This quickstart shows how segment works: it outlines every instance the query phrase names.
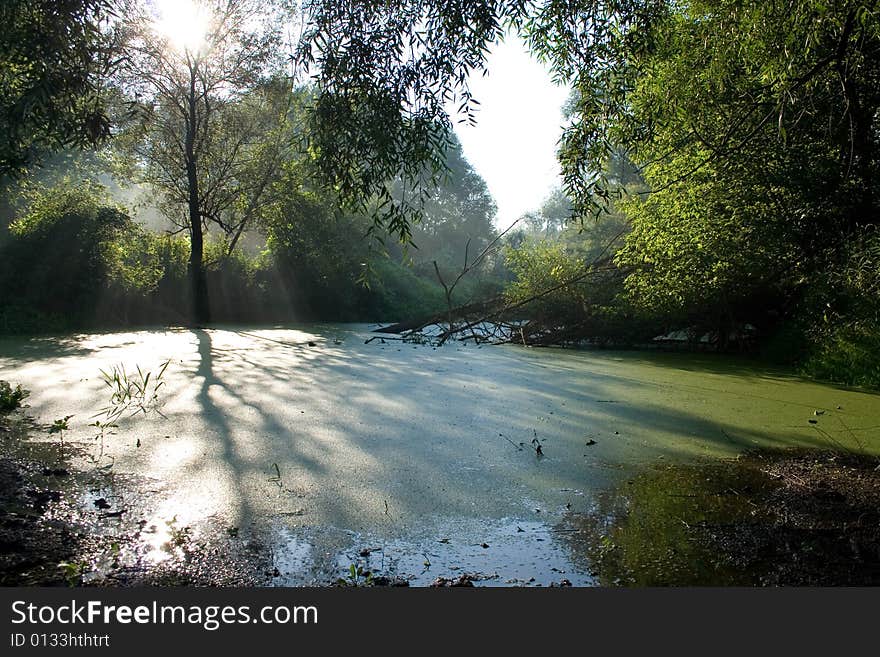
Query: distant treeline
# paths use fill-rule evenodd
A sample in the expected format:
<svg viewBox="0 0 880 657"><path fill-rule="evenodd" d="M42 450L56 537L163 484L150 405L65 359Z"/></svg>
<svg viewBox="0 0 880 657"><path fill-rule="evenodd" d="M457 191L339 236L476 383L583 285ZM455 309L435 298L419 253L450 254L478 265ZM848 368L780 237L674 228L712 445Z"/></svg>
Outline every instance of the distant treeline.
<svg viewBox="0 0 880 657"><path fill-rule="evenodd" d="M224 236L209 237L205 249L206 274L213 322L386 321L435 313L447 304L433 262L447 278L459 270L465 249L481 250L497 235L491 223L496 208L481 178L474 173L455 143L449 157L454 176L437 194L407 247L392 239L382 242L367 235L370 218L341 211L328 194L297 188L282 194L270 213L232 249ZM92 167L76 164L85 157L66 155L22 181L7 182L0 217L0 334L31 334L98 328L191 323L191 288L188 284L189 236L148 229L139 223L138 210L125 207L99 182ZM499 293L507 273L499 258L489 259L456 288L456 303Z"/></svg>

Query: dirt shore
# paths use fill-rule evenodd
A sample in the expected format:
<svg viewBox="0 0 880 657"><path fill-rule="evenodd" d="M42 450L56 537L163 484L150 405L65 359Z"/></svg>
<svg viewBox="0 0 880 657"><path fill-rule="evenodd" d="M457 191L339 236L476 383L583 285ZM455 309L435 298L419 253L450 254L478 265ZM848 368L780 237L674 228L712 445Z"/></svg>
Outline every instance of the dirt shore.
<svg viewBox="0 0 880 657"><path fill-rule="evenodd" d="M599 583L609 586L743 585L747 586L880 585L880 466L877 458L847 452L760 450L730 460L656 466L600 497L591 512L569 515L559 530L575 555L587 560ZM251 534L211 518L196 526L177 526L173 519L159 527L150 523L165 483L113 472L112 467L89 467L89 445L66 445L30 439L44 430L21 413L0 416L0 586L85 586L177 585L186 586L270 586L278 575L273 566L272 551Z"/></svg>
<svg viewBox="0 0 880 657"><path fill-rule="evenodd" d="M29 418L19 413L0 415L0 586L132 586L139 585L222 586L259 586L271 583L272 574L264 547L255 541L239 540L237 528L225 527L211 518L198 526L179 526L174 520L150 525L164 483L149 481L90 465L91 445L49 443L29 439L44 431Z"/></svg>
<svg viewBox="0 0 880 657"><path fill-rule="evenodd" d="M747 452L737 459L699 464L658 466L627 482L621 489L604 497L592 513L570 518L569 523L601 584L609 585L652 586L859 586L880 584L880 462L876 457L847 452L810 450L760 451Z"/></svg>

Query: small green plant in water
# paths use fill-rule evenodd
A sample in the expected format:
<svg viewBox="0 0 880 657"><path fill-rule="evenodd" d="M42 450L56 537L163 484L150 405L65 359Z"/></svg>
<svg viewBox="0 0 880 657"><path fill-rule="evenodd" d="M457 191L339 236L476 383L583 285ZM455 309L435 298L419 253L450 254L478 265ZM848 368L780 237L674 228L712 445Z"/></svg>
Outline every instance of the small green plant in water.
<svg viewBox="0 0 880 657"><path fill-rule="evenodd" d="M71 562L62 562L58 564L58 567L61 571L69 587L74 587L80 584L87 568L85 563Z"/></svg>
<svg viewBox="0 0 880 657"><path fill-rule="evenodd" d="M110 435L115 435L118 426L117 421L127 413L129 417L142 413L147 416L152 410L158 412L160 390L164 385L163 376L170 363L169 359L162 363L157 372L145 371L137 364L134 372L127 372L123 364L115 365L110 371L100 370L101 376L105 384L111 391L109 404L93 417L95 421L89 425L97 431L93 439L99 442L99 453L94 460L97 464L104 456L106 438Z"/></svg>
<svg viewBox="0 0 880 657"><path fill-rule="evenodd" d="M110 404L97 415L103 415L108 423L113 423L127 413L131 416L141 413L145 415L154 410L158 412L159 396L159 391L164 385L163 377L170 362L168 358L160 367L155 375L150 371L143 371L138 364L135 372L127 372L122 364L116 365L109 371L99 370L106 386L111 390Z"/></svg>
<svg viewBox="0 0 880 657"><path fill-rule="evenodd" d="M272 463L275 473L275 475L267 479L267 481L274 483L279 487L282 491L284 487L283 479L281 474L280 469L277 463Z"/></svg>
<svg viewBox="0 0 880 657"><path fill-rule="evenodd" d="M355 564L351 564L346 577L337 579L337 585L342 586L351 586L355 587L362 586L370 586L373 582L373 576L372 572L364 570L362 566Z"/></svg>
<svg viewBox="0 0 880 657"><path fill-rule="evenodd" d="M175 548L185 548L190 538L190 527L178 527L177 522L177 516L175 515L170 520L164 521L169 533L170 539L161 547L170 553Z"/></svg>
<svg viewBox="0 0 880 657"><path fill-rule="evenodd" d="M109 435L115 435L118 425L109 421L103 422L96 420L95 422L90 424L89 426L95 428L97 432L94 439L99 442L99 453L95 460L96 463L102 459L104 455L105 443L105 438Z"/></svg>
<svg viewBox="0 0 880 657"><path fill-rule="evenodd" d="M69 421L74 415L68 415L63 418L55 420L52 425L49 426L48 431L49 435L59 435L62 453L63 452L64 442L63 443L64 436L64 432L70 430Z"/></svg>
<svg viewBox="0 0 880 657"><path fill-rule="evenodd" d="M0 413L8 413L20 407L22 402L29 394L29 390L22 389L21 385L16 385L14 389L6 380L0 380Z"/></svg>

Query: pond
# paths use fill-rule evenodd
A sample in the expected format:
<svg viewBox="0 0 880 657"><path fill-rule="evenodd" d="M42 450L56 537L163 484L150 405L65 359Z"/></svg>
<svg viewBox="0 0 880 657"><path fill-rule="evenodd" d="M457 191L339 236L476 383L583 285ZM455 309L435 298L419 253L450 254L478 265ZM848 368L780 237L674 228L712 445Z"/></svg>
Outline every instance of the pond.
<svg viewBox="0 0 880 657"><path fill-rule="evenodd" d="M572 515L591 513L607 492L652 465L726 458L756 447L840 447L880 454L880 399L876 395L814 383L740 359L708 355L563 350L451 344L438 348L383 339L365 343L373 326L329 324L278 328L231 327L155 330L49 338L0 340L0 377L31 389L29 413L45 424L72 414L64 440L96 453L95 426L112 393L100 371L150 372L153 382L167 360L154 408L121 418L105 437L101 462L115 473L140 477L156 493L138 525L155 529L141 540L161 558L155 527L199 532L222 526L232 537L265 547L276 585L324 584L338 577L360 580L357 569L402 578L414 585L466 575L478 585L595 584L590 561L569 536Z"/></svg>

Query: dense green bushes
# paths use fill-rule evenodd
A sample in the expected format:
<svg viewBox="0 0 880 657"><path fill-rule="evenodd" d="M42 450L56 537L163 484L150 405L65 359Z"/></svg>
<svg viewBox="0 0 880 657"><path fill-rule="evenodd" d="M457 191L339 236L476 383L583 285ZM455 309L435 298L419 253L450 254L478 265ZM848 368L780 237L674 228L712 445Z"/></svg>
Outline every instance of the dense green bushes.
<svg viewBox="0 0 880 657"><path fill-rule="evenodd" d="M624 293L624 273L609 263L597 266L591 273L584 268L594 259L584 254L594 254L590 237L582 235L580 241L569 235L567 243L543 240L537 241L527 240L517 247L507 249L507 264L516 277L504 291L507 302L518 306L517 315L531 320L533 330L539 330L552 341L557 339L566 342L585 342L617 346L643 344L658 332L660 324L657 317L634 306Z"/></svg>
<svg viewBox="0 0 880 657"><path fill-rule="evenodd" d="M138 246L141 235L124 210L110 203L97 186L85 183L77 186L66 183L48 189L39 187L29 190L27 211L9 226L9 234L2 248L2 263L0 267L0 294L5 331L57 328L58 324L76 325L88 323L108 296L114 296L121 291L146 288L159 273L145 262ZM45 319L46 327L39 326Z"/></svg>
<svg viewBox="0 0 880 657"><path fill-rule="evenodd" d="M24 389L19 385L12 387L6 380L0 380L0 414L10 412L20 407L24 399L29 395L29 391Z"/></svg>
<svg viewBox="0 0 880 657"><path fill-rule="evenodd" d="M811 349L803 364L804 373L820 378L846 384L880 388L880 234L876 227L869 226L853 232L838 257L838 263L821 284L815 286L808 307L811 321L808 335Z"/></svg>
<svg viewBox="0 0 880 657"><path fill-rule="evenodd" d="M854 322L831 329L822 335L803 364L802 369L805 374L821 379L843 384L860 386L870 388L880 388L880 330L877 323Z"/></svg>
<svg viewBox="0 0 880 657"><path fill-rule="evenodd" d="M187 272L189 249L187 237L155 233L140 227L125 209L113 203L99 184L63 182L50 187L35 187L26 193L23 209L9 227L8 235L0 246L0 334L55 332L78 328L187 323L189 299ZM226 243L213 240L206 245L207 282L214 318L216 322L349 321L386 321L431 314L444 307L442 291L436 280L420 275L397 259L383 256L364 237L365 219L335 216L321 199L291 196L290 203L266 229L265 248L229 252Z"/></svg>

